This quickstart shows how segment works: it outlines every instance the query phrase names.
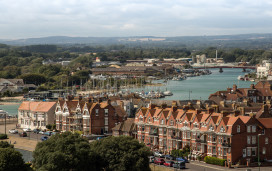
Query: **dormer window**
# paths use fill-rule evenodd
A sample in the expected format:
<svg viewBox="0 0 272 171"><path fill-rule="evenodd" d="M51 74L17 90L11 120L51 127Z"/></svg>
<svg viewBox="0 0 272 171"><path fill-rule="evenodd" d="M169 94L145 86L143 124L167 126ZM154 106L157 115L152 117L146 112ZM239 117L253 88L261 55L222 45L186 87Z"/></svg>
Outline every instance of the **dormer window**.
<svg viewBox="0 0 272 171"><path fill-rule="evenodd" d="M210 131L214 131L214 128L211 124L209 128Z"/></svg>
<svg viewBox="0 0 272 171"><path fill-rule="evenodd" d="M240 133L240 125L237 125L237 133Z"/></svg>
<svg viewBox="0 0 272 171"><path fill-rule="evenodd" d="M225 132L225 128L222 126L221 125L220 132Z"/></svg>
<svg viewBox="0 0 272 171"><path fill-rule="evenodd" d="M95 115L98 116L99 114L99 109L95 109Z"/></svg>
<svg viewBox="0 0 272 171"><path fill-rule="evenodd" d="M173 124L174 126L174 121L172 119L170 122L171 127Z"/></svg>
<svg viewBox="0 0 272 171"><path fill-rule="evenodd" d="M194 125L194 128L198 128L198 124L196 122Z"/></svg>
<svg viewBox="0 0 272 171"><path fill-rule="evenodd" d="M184 122L184 126L187 127L188 125L188 123L186 122Z"/></svg>
<svg viewBox="0 0 272 171"><path fill-rule="evenodd" d="M151 120L149 116L148 120L149 124Z"/></svg>
<svg viewBox="0 0 272 171"><path fill-rule="evenodd" d="M143 117L141 115L139 118L139 121L143 121Z"/></svg>
<svg viewBox="0 0 272 171"><path fill-rule="evenodd" d="M161 125L164 125L164 120L162 119L161 121Z"/></svg>

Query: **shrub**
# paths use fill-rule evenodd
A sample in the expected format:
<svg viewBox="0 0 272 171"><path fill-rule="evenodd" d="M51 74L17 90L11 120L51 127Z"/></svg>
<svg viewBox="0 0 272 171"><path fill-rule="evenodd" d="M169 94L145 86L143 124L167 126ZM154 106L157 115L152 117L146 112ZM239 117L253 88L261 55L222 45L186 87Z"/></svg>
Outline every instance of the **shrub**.
<svg viewBox="0 0 272 171"><path fill-rule="evenodd" d="M206 156L204 159L205 162L211 164L222 166L224 166L226 161L225 159L221 159L214 157Z"/></svg>
<svg viewBox="0 0 272 171"><path fill-rule="evenodd" d="M11 147L9 148L14 148L14 145L10 144L6 141L0 141L0 148L6 148Z"/></svg>
<svg viewBox="0 0 272 171"><path fill-rule="evenodd" d="M7 139L7 134L0 134L0 139Z"/></svg>

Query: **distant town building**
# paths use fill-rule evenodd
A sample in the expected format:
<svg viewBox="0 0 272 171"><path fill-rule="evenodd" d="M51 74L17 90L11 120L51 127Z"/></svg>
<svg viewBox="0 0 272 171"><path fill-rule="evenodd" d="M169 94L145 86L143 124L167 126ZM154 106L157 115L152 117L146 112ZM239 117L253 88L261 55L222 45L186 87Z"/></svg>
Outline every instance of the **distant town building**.
<svg viewBox="0 0 272 171"><path fill-rule="evenodd" d="M95 68L91 69L92 73L96 75L104 74L111 75L151 75L157 73L164 73L164 71L162 67L146 67L138 66L140 67L130 66L122 66L124 67L117 68L113 68L109 67L105 68Z"/></svg>
<svg viewBox="0 0 272 171"><path fill-rule="evenodd" d="M18 109L18 124L20 127L21 128L28 128L33 129L37 128L42 129L46 129L46 125L55 123L55 112L56 102L39 102L27 101L23 101Z"/></svg>
<svg viewBox="0 0 272 171"><path fill-rule="evenodd" d="M22 92L24 88L29 88L27 89L32 90L36 89L36 86L33 84L24 84L24 83L23 79L8 79L0 78L0 92L2 93L7 91L16 92Z"/></svg>
<svg viewBox="0 0 272 171"><path fill-rule="evenodd" d="M272 75L271 72L272 67L272 63L271 59L267 60L263 60L261 65L259 66L257 66L257 70L256 74L257 78L262 78L267 77Z"/></svg>
<svg viewBox="0 0 272 171"><path fill-rule="evenodd" d="M247 99L255 103L263 103L269 100L270 101L271 101L272 95L272 81L261 81L256 84L257 85L251 84L250 88L237 88L237 85L233 85L233 87L226 90L221 91L217 91L217 92L212 94L209 96L209 100L218 101L232 101L241 102L245 99Z"/></svg>

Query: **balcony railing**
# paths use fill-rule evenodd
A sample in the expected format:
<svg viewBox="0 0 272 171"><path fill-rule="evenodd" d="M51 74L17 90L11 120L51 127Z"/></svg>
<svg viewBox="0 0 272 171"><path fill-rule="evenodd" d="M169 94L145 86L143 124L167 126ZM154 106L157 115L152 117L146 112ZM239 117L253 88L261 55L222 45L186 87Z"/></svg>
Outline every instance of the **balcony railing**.
<svg viewBox="0 0 272 171"><path fill-rule="evenodd" d="M204 139L205 140L197 139L196 138L196 142L202 143L206 143L208 142Z"/></svg>
<svg viewBox="0 0 272 171"><path fill-rule="evenodd" d="M156 131L153 131L149 132L149 135L158 136L158 132Z"/></svg>
<svg viewBox="0 0 272 171"><path fill-rule="evenodd" d="M223 141L222 146L228 147L231 147L231 143L229 143L224 142Z"/></svg>
<svg viewBox="0 0 272 171"><path fill-rule="evenodd" d="M182 137L177 136L173 136L172 134L171 138L174 139L178 140L182 140Z"/></svg>

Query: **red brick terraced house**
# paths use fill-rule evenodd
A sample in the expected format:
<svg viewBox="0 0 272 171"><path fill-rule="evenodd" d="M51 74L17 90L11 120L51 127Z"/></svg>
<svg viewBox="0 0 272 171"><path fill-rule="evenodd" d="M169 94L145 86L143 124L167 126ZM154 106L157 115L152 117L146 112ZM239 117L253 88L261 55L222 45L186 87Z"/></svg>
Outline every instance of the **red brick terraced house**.
<svg viewBox="0 0 272 171"><path fill-rule="evenodd" d="M254 116L248 116L220 113L216 113L214 109L200 110L189 109L188 106L179 109L174 101L172 107L156 106L150 104L148 108L143 107L138 110L135 116L135 122L137 130L137 137L140 142L143 142L153 150L158 150L167 153L174 149L181 149L187 145L189 145L191 149L191 155L194 159L198 156L211 156L227 160L228 162L235 163L239 162L244 164L248 163L256 162L258 151L258 134L260 139L260 155L261 161L272 160L272 125L272 118L257 118Z"/></svg>
<svg viewBox="0 0 272 171"><path fill-rule="evenodd" d="M257 85L251 84L252 85L248 88L238 88L237 85L234 84L232 88L227 88L227 90L219 91L210 95L209 98L209 100L220 101L224 101L222 100L228 101L232 101L241 102L245 99L247 99L255 103L262 103L267 101L268 100L272 101L272 81L261 81L256 84Z"/></svg>
<svg viewBox="0 0 272 171"><path fill-rule="evenodd" d="M83 134L86 135L94 134L99 135L105 134L112 133L112 128L117 124L126 120L127 115L125 111L119 106L112 106L110 100L106 101L93 102L77 101L64 101L58 100L55 112L56 114L56 128L61 131L83 131Z"/></svg>

